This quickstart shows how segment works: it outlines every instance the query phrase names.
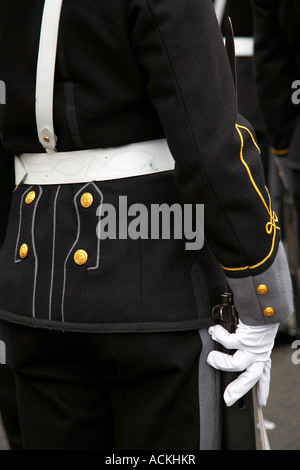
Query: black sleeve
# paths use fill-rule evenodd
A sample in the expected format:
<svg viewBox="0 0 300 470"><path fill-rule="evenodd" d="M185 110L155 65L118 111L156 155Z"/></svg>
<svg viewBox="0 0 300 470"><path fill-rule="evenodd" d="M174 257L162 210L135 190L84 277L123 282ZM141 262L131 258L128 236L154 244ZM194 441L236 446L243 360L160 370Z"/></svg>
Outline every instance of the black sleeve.
<svg viewBox="0 0 300 470"><path fill-rule="evenodd" d="M175 175L183 202L204 204L205 218L205 234L209 244L222 267L234 296L236 307L243 322L250 325L257 325L285 321L293 311L292 291L287 261L280 240L280 231L264 179L260 152L251 125L237 113L237 107L235 87L221 33L211 0L128 0L128 19L132 45L148 84L149 94L160 118L172 154L176 162ZM261 295L259 287L262 283L268 286L267 295Z"/></svg>
<svg viewBox="0 0 300 470"><path fill-rule="evenodd" d="M260 154L252 128L237 112L235 89L230 68L223 41L212 3L204 0L131 0L129 12L132 42L137 58L145 72L150 95L160 117L170 149L176 161L176 179L184 201L205 204L205 233L216 256L228 276L239 277L248 276L268 268L275 258L279 237L276 217L272 210L268 192L265 186Z"/></svg>

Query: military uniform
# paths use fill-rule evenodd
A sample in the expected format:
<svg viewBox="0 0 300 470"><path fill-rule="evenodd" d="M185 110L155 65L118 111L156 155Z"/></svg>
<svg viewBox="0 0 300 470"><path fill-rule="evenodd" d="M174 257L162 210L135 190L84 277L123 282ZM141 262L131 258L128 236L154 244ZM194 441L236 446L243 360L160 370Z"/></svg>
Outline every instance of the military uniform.
<svg viewBox="0 0 300 470"><path fill-rule="evenodd" d="M25 376L35 377L34 359L40 353L40 372L49 378L52 373L46 365L52 337L57 349L51 352L57 366L58 357L70 357L71 342L87 346L84 333L96 333L89 339L94 355L102 343L106 381L109 365L118 350L120 373L109 378L114 385L126 376L128 394L116 392L113 397L127 397L122 407L119 400L116 424L119 448L160 446L186 448L216 447L216 414L212 417L212 398L217 392L215 379L203 374L208 339L202 332L212 323L211 310L227 286L231 287L240 317L251 326L285 321L293 309L286 260L280 241L280 231L265 184L259 151L251 125L237 114L234 83L212 3L204 1L131 0L96 2L89 0L83 8L80 2L65 0L62 6L57 47L54 93L54 127L57 138L55 158L68 152L112 148L165 138L176 163L175 170L116 179L78 182L74 184L21 184L13 193L6 239L1 251L0 312L12 362L24 391L21 399L25 411L35 389ZM12 174L13 156L44 153L37 134L35 107L36 72L43 3L32 0L16 9L8 1L0 6L0 75L7 87L7 104L1 108L1 164L3 171ZM128 206L139 203L150 209L152 204L205 204L205 245L200 251L185 250L185 240L121 239L98 240L96 208L106 202L118 208L120 194L127 197ZM170 417L165 430L157 433L157 421L147 436L147 410L141 396L128 385L136 370L144 382L156 370L168 370L180 359L183 371L190 370L188 382L203 388L199 417L199 397L183 391L180 400L182 410L174 404L178 420ZM147 390L158 397L157 408L151 403L152 416L164 414L163 397L169 386L154 377ZM193 438L184 436L180 415L186 407L188 397ZM7 177L1 184L2 201L10 198L12 183ZM135 402L143 410L138 423L131 417ZM127 333L111 340L113 352L109 350L109 337L100 333ZM27 448L38 446L37 437L27 436ZM14 349L13 344L28 344L29 339L33 349ZM47 398L59 401L57 387ZM24 341L24 325L36 327L27 330L28 339ZM24 411L23 426L31 418ZM136 353L129 364L130 348ZM57 420L50 429L62 428ZM44 435L37 423L39 437ZM19 324L12 330L8 323ZM181 348L189 343L189 351ZM84 366L77 368L84 374Z"/></svg>

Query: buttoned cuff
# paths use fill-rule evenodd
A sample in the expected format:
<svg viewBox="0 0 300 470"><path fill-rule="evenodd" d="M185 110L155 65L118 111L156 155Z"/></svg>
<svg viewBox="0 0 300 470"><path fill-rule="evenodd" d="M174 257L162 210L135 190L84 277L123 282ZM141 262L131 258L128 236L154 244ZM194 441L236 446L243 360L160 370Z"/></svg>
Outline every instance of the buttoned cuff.
<svg viewBox="0 0 300 470"><path fill-rule="evenodd" d="M286 322L294 310L292 284L288 265L284 249L282 242L280 242L277 254L272 265L266 271L259 275L236 279L231 278L227 278L228 284L233 293L234 304L242 322L248 325L252 326L273 323L282 323Z"/></svg>

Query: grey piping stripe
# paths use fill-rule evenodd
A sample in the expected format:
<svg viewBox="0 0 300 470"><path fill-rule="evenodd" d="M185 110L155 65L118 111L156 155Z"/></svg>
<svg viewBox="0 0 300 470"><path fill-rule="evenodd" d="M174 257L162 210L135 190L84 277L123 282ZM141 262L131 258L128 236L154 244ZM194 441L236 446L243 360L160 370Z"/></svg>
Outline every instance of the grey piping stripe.
<svg viewBox="0 0 300 470"><path fill-rule="evenodd" d="M42 195L43 191L41 186L39 186L39 188L40 192L38 197L33 211L32 224L32 228L31 232L32 236L32 242L33 252L35 260L34 281L33 291L32 312L33 318L35 318L35 307L36 287L37 280L38 266L38 259L36 251L35 242L35 237L34 233L35 225L35 221L36 213L39 201Z"/></svg>
<svg viewBox="0 0 300 470"><path fill-rule="evenodd" d="M207 364L206 360L209 352L215 349L215 344L208 332L207 328L199 329L199 333L202 343L202 349L199 360L199 402L200 424L200 437L199 450L219 450L221 445L221 435L220 390L220 377L219 372Z"/></svg>
<svg viewBox="0 0 300 470"><path fill-rule="evenodd" d="M17 259L17 252L19 244L20 236L22 221L22 212L23 202L26 194L31 190L32 186L30 186L28 190L28 187L23 194L20 202L19 211L19 221L18 232L15 250L14 262L16 263L20 263L21 261L21 259Z"/></svg>
<svg viewBox="0 0 300 470"><path fill-rule="evenodd" d="M55 253L56 233L56 212L58 195L60 190L60 184L57 189L54 201L53 220L53 232L52 251L52 255L51 276L50 288L49 297L49 320L51 320L52 299L53 287L54 271L55 257Z"/></svg>
<svg viewBox="0 0 300 470"><path fill-rule="evenodd" d="M100 245L101 237L98 236L97 247L97 259L96 266L92 267L90 267L86 270L95 270L99 268L100 258ZM103 194L99 188L94 184L96 183L92 183L96 190L100 195L101 199L100 205L102 205L104 199ZM101 217L99 214L99 225L101 225ZM100 232L101 234L101 229Z"/></svg>

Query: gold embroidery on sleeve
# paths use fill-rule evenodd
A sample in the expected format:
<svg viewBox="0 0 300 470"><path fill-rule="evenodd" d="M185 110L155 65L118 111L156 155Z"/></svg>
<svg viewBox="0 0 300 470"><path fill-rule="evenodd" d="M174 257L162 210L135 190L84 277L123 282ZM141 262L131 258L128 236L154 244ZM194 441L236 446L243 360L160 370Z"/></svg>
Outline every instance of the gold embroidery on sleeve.
<svg viewBox="0 0 300 470"><path fill-rule="evenodd" d="M244 139L242 133L239 129L243 129L247 131L251 138L253 143L257 149L259 153L261 153L252 133L251 133L249 129L243 126L236 124L235 126L240 138L241 142L240 155L240 159L246 170L248 174L250 180L254 188L262 202L270 217L270 219L267 223L265 228L267 234L271 235L273 232L273 234L270 252L268 254L263 260L254 265L235 268L233 268L222 266L223 270L234 271L239 271L249 269L253 269L265 263L269 259L273 252L275 244L276 235L276 231L281 229L275 224L278 222L278 218L276 214L272 209L271 202L271 198L267 188L265 188L267 192L269 200L267 204L261 192L257 186L254 180L250 169L248 165L245 161L243 155L244 143Z"/></svg>

